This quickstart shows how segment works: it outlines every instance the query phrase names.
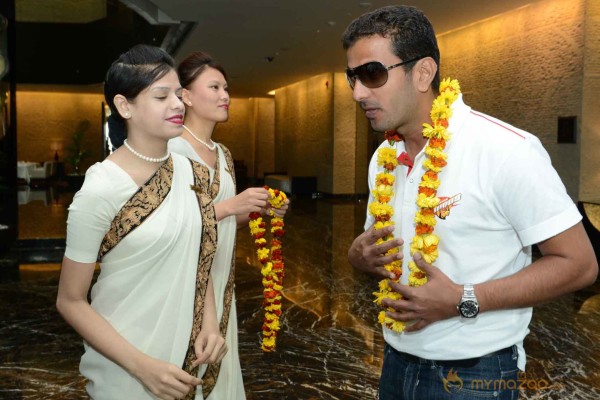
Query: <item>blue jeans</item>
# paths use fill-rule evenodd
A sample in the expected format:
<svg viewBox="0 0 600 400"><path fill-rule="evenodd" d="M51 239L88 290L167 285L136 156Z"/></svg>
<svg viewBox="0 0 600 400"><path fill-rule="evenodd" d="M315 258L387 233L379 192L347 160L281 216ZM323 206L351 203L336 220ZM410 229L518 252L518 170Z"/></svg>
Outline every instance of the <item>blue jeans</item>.
<svg viewBox="0 0 600 400"><path fill-rule="evenodd" d="M397 351L386 343L384 351L384 361L379 386L379 400L437 400L442 399L463 400L480 399L517 400L519 396L519 384L517 361L517 350L515 346L475 359L444 361L436 361L423 359Z"/></svg>

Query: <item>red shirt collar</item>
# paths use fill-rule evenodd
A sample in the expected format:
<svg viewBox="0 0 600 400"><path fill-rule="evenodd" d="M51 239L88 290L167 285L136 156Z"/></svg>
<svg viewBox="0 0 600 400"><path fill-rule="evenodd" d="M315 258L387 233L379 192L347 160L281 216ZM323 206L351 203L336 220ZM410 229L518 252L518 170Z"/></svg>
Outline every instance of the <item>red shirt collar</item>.
<svg viewBox="0 0 600 400"><path fill-rule="evenodd" d="M414 165L413 160L411 160L408 154L404 151L397 157L397 161L401 164L408 167L408 170L407 175L409 174L412 169Z"/></svg>

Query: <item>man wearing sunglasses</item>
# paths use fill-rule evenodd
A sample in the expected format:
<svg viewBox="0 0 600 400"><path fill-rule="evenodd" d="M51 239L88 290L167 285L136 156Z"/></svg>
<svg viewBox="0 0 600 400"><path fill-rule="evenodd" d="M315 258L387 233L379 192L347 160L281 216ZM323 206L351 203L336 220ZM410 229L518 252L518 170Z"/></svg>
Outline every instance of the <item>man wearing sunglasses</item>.
<svg viewBox="0 0 600 400"><path fill-rule="evenodd" d="M374 230L374 218L368 214L364 232L355 239L348 253L349 261L355 268L389 278L394 276L382 266L398 259L403 259L402 285L391 283L392 289L404 297L400 300L383 300L390 318L406 322L407 327L401 334L383 327L386 344L379 393L380 399L456 399L477 398L518 399L518 370L524 370L526 357L523 345L532 313L532 306L590 285L597 279L598 265L589 240L581 223L581 216L552 166L548 155L535 136L470 108L464 103L461 95L454 101L447 129L451 136L445 149L447 164L439 174L440 185L436 192L445 207L436 214L435 232L440 240L435 266L428 264L418 254L411 256L410 242L415 233L416 198L426 159L423 149L428 143L422 132L424 123L432 124L430 112L440 84L439 72L440 56L433 28L422 12L413 7L389 6L365 14L350 24L342 38L348 65L346 74L355 99L376 131L396 130L402 139L394 145L400 164L394 169L393 227ZM407 286L408 263L411 259L428 275L428 282L419 287ZM369 187L373 187L376 174L382 171L375 154L369 166ZM531 248L536 243L543 255L532 264ZM392 233L396 239L378 244L377 240ZM399 246L399 252L389 255L388 250Z"/></svg>

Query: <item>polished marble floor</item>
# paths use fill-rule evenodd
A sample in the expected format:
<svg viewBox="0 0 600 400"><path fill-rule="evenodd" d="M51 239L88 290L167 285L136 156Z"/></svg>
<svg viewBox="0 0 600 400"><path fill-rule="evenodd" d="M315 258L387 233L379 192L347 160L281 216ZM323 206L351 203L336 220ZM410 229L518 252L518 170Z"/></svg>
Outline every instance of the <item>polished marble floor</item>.
<svg viewBox="0 0 600 400"><path fill-rule="evenodd" d="M375 320L376 310L370 294L376 286L376 280L353 270L346 261L346 251L356 233L360 231L364 218L365 202L353 200L297 199L286 218L285 258L286 272L283 322L276 353L263 354L259 348L260 328L262 323L260 273L248 232L245 228L238 231L236 291L238 301L240 352L248 400L293 399L303 400L316 399L375 399L382 358L383 339ZM84 383L77 370L82 348L81 340L60 318L54 308L59 269L53 252L44 263L21 264L18 270L5 267L0 273L0 399L85 399ZM528 353L528 370L523 382L530 389L523 391L523 399L600 399L600 283L588 289L536 308L526 346ZM30 217L63 218L66 201L60 200L34 205L31 215L25 203L20 210L21 221ZM58 232L51 237L60 239L64 225L34 222L20 232L23 240L43 237L36 229ZM54 211L38 211L43 207L56 207Z"/></svg>

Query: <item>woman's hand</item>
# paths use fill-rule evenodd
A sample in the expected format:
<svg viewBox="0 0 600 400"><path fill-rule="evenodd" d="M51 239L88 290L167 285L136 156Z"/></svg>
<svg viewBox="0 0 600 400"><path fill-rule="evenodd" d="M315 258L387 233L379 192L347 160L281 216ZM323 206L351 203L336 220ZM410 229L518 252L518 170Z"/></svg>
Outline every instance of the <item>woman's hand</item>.
<svg viewBox="0 0 600 400"><path fill-rule="evenodd" d="M233 215L246 217L253 212L259 212L268 205L269 192L266 189L257 187L258 188L249 188L237 195L229 199L216 203L215 208L216 216L218 221Z"/></svg>
<svg viewBox="0 0 600 400"><path fill-rule="evenodd" d="M228 350L224 339L218 330L208 327L206 328L202 328L195 342L195 347L196 359L192 364L194 367L201 364L210 364L218 362L224 357Z"/></svg>
<svg viewBox="0 0 600 400"><path fill-rule="evenodd" d="M270 216L271 211L273 211L275 217L282 218L284 217L289 207L290 202L289 198L285 200L285 201L281 208L273 208L267 201L267 205L261 209L261 214L264 216Z"/></svg>
<svg viewBox="0 0 600 400"><path fill-rule="evenodd" d="M209 275L205 300L201 330L196 339L194 344L196 359L192 364L194 367L201 364L209 364L219 362L227 352L227 347L225 343L225 339L221 336L217 319L213 281L213 277Z"/></svg>
<svg viewBox="0 0 600 400"><path fill-rule="evenodd" d="M144 355L138 364L135 371L132 372L144 385L153 394L160 399L181 399L185 397L193 387L201 384L202 380L189 374L175 365L167 362Z"/></svg>
<svg viewBox="0 0 600 400"><path fill-rule="evenodd" d="M249 188L232 198L230 206L232 216L233 215L248 214L254 212L259 212L260 210L268 205L269 192L266 189L257 187L258 188Z"/></svg>

